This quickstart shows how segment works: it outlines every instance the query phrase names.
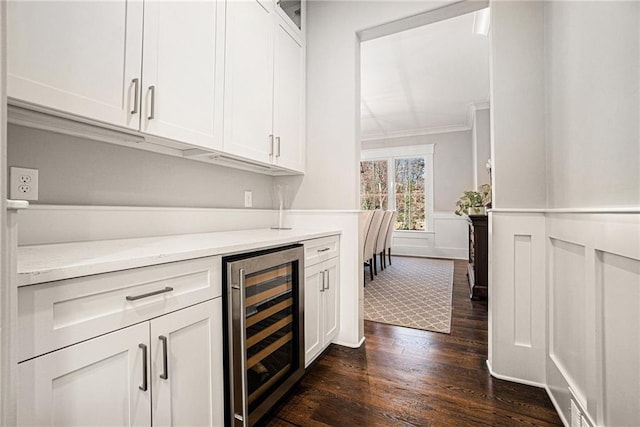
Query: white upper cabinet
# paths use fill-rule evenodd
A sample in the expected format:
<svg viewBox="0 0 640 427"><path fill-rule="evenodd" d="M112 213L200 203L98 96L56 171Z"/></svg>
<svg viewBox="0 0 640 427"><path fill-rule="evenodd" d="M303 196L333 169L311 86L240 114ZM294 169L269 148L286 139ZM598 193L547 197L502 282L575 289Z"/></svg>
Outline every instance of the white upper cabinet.
<svg viewBox="0 0 640 427"><path fill-rule="evenodd" d="M83 133L100 139L104 127L112 131L133 130L117 136L126 142L147 142L151 144L133 144L139 148L207 161L222 157L275 174L304 172L304 95L305 89L304 0L183 0L35 1L9 0L7 8L7 92L11 103L71 120L53 120L48 116L31 114L28 120L22 119L23 109L9 118L12 123L38 127L38 119L46 129L77 135L78 121L83 123ZM97 127L94 135L91 126Z"/></svg>
<svg viewBox="0 0 640 427"><path fill-rule="evenodd" d="M276 10L280 10L274 2L245 1L229 2L227 11L225 82L224 137L223 145L224 151L264 163L274 164L290 170L302 172L304 168L304 53L302 40L298 31L294 30Z"/></svg>
<svg viewBox="0 0 640 427"><path fill-rule="evenodd" d="M144 40L142 76L142 117L141 132L209 148L220 149L222 138L222 105L224 46L224 1L188 1L184 2L153 0L146 0L144 7Z"/></svg>
<svg viewBox="0 0 640 427"><path fill-rule="evenodd" d="M118 0L100 2L54 1L16 1L7 2L7 93L10 98L120 126L139 129L139 114L135 104L141 69L143 8L142 2Z"/></svg>
<svg viewBox="0 0 640 427"><path fill-rule="evenodd" d="M264 4L256 0L230 1L227 6L227 20L225 72L224 127L224 151L265 163L270 162L273 148L272 116L273 108L273 24L272 11L268 3Z"/></svg>
<svg viewBox="0 0 640 427"><path fill-rule="evenodd" d="M273 127L276 143L274 156L276 164L286 168L300 171L304 170L304 133L303 126L304 104L304 59L302 46L282 24L278 24L276 32L274 76L274 104Z"/></svg>

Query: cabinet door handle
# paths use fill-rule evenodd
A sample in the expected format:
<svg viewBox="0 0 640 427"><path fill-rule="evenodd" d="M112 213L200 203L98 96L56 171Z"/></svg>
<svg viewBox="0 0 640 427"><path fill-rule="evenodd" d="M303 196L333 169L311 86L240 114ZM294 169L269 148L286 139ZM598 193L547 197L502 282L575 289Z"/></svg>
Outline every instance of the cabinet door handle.
<svg viewBox="0 0 640 427"><path fill-rule="evenodd" d="M131 296L126 296L126 300L129 301L133 301L145 298L152 296L161 294L173 291L173 288L168 286L163 289L139 295Z"/></svg>
<svg viewBox="0 0 640 427"><path fill-rule="evenodd" d="M162 335L158 338L162 341L163 363L163 373L161 373L159 377L166 380L169 378L168 371L168 365L167 344L167 337Z"/></svg>
<svg viewBox="0 0 640 427"><path fill-rule="evenodd" d="M322 277L321 282L320 292L324 292L325 288L325 272L324 270L320 272Z"/></svg>
<svg viewBox="0 0 640 427"><path fill-rule="evenodd" d="M326 287L323 287L324 290L329 290L329 270L325 270L324 273L325 273L326 281L325 279Z"/></svg>
<svg viewBox="0 0 640 427"><path fill-rule="evenodd" d="M327 248L319 249L318 248L317 252L325 252L331 249L329 248L331 247L325 247Z"/></svg>
<svg viewBox="0 0 640 427"><path fill-rule="evenodd" d="M148 120L151 120L155 118L155 85L151 85L153 86L149 86L150 96L150 108L149 113Z"/></svg>
<svg viewBox="0 0 640 427"><path fill-rule="evenodd" d="M270 134L269 137L269 156L273 156L274 152L274 138L273 134Z"/></svg>
<svg viewBox="0 0 640 427"><path fill-rule="evenodd" d="M277 151L276 157L280 157L281 153L281 149L280 136L276 137L276 141Z"/></svg>
<svg viewBox="0 0 640 427"><path fill-rule="evenodd" d="M142 385L139 386L139 389L143 391L147 391L148 390L147 367L147 345L141 343L138 348L142 349L142 369L143 373L142 378Z"/></svg>
<svg viewBox="0 0 640 427"><path fill-rule="evenodd" d="M131 114L133 115L138 114L139 96L139 78L133 78L132 82L134 86L134 100L133 109L131 110Z"/></svg>

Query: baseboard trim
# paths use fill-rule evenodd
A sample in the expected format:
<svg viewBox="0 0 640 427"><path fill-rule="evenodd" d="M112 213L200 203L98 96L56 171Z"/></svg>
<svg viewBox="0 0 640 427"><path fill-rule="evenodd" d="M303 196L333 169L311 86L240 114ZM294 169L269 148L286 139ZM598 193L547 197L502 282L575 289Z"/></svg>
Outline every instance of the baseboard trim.
<svg viewBox="0 0 640 427"><path fill-rule="evenodd" d="M517 383L536 387L545 389L547 388L546 384L541 383L532 381L499 374L493 371L492 367L489 361L490 360L486 360L486 364L491 376L499 379Z"/></svg>
<svg viewBox="0 0 640 427"><path fill-rule="evenodd" d="M355 348L360 348L367 338L363 337L362 337L360 341L356 344L349 342L338 340L333 341L333 344L339 345L344 347Z"/></svg>
<svg viewBox="0 0 640 427"><path fill-rule="evenodd" d="M557 401L547 385L545 385L544 388L554 407L560 418L563 423L563 425L568 426L570 425L564 415Z"/></svg>
<svg viewBox="0 0 640 427"><path fill-rule="evenodd" d="M466 248L428 248L421 246L399 245L392 245L392 255L435 258L458 259L468 259L468 252Z"/></svg>

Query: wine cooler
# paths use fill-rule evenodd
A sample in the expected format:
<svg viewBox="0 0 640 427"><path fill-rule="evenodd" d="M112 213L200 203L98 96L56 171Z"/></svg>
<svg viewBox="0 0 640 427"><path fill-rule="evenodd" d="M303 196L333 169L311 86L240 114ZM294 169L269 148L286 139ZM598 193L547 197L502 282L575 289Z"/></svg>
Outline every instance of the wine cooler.
<svg viewBox="0 0 640 427"><path fill-rule="evenodd" d="M235 426L253 426L304 374L303 279L303 247L299 244L276 249L223 258L225 279L227 336L225 341L228 360L227 396L228 400L227 424Z"/></svg>

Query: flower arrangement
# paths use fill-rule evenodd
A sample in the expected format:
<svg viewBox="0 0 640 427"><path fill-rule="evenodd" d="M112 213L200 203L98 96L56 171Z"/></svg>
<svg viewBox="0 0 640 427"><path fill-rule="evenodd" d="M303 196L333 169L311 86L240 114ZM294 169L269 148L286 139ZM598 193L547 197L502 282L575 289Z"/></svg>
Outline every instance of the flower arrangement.
<svg viewBox="0 0 640 427"><path fill-rule="evenodd" d="M491 204L491 186L488 184L483 184L478 189L478 191L471 190L465 191L456 203L457 208L455 212L456 215L480 215L484 214L487 206Z"/></svg>

